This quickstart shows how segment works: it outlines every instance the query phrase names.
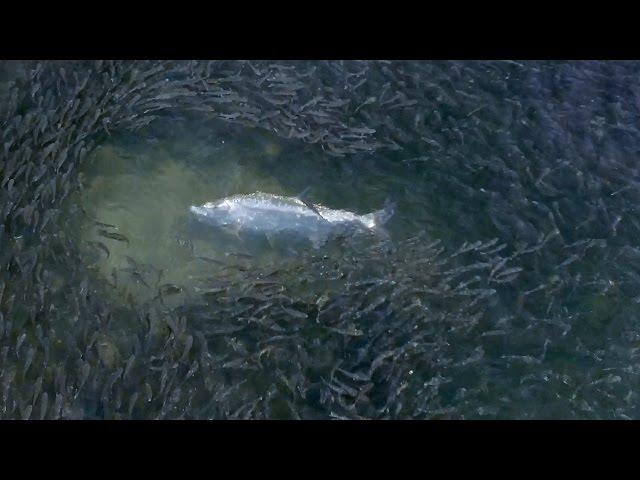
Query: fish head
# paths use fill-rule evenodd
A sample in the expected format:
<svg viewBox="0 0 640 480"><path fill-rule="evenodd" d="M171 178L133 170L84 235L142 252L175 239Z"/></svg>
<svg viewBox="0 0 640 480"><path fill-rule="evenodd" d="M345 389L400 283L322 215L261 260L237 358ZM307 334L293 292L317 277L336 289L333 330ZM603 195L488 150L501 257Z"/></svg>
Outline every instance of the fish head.
<svg viewBox="0 0 640 480"><path fill-rule="evenodd" d="M200 220L213 225L221 227L224 227L232 224L231 205L225 201L221 201L217 202L210 202L200 206L191 206L190 211Z"/></svg>

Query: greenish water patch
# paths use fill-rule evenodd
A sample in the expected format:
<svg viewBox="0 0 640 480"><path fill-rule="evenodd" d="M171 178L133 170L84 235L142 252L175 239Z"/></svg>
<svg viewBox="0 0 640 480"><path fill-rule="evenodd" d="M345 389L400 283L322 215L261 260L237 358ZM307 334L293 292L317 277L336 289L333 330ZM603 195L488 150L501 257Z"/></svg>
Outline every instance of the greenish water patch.
<svg viewBox="0 0 640 480"><path fill-rule="evenodd" d="M83 187L69 204L81 205L86 214L77 227L88 265L116 288L125 299L130 295L138 301L150 301L165 291L167 304L176 306L198 291L200 281L231 266L274 268L281 259L281 252L264 243L250 250L238 239L209 235L207 226L198 224L188 208L231 195L260 191L292 197L309 186L313 202L362 214L379 209L387 198L399 198L404 179L396 173L407 171L393 162L380 158L380 167L356 170L352 163L327 157L321 149L292 144L264 132L249 130L242 133L214 124L199 126L181 121L169 132L167 124L161 124L142 141L121 136L97 148L81 175ZM416 231L415 225L402 220L412 215L400 206L389 226L392 236L400 238Z"/></svg>

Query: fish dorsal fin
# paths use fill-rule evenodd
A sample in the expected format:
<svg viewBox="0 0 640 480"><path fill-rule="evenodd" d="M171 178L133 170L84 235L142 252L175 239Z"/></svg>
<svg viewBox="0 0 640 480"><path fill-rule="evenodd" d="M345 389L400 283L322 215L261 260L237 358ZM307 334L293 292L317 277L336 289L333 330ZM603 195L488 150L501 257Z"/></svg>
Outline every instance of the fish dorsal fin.
<svg viewBox="0 0 640 480"><path fill-rule="evenodd" d="M301 200L301 202L303 198L307 198L310 191L312 187L311 186L307 186L305 189L296 195L296 198Z"/></svg>
<svg viewBox="0 0 640 480"><path fill-rule="evenodd" d="M308 194L311 189L311 186L308 186L294 198L298 199L300 201L308 208L321 218L326 221L326 220L308 198Z"/></svg>

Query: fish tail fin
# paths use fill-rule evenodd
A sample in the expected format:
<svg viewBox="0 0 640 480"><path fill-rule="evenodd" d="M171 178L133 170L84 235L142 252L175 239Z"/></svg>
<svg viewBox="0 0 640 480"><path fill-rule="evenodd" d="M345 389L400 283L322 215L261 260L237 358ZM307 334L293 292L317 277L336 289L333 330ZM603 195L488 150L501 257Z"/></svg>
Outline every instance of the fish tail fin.
<svg viewBox="0 0 640 480"><path fill-rule="evenodd" d="M373 213L373 217L375 226L379 228L386 224L390 218L394 215L396 208L397 202L392 200L391 198L387 198L384 203L383 208L374 212Z"/></svg>
<svg viewBox="0 0 640 480"><path fill-rule="evenodd" d="M373 232L380 238L387 242L391 241L391 236L385 225L395 212L396 202L388 198L385 202L382 209L375 211L365 216Z"/></svg>

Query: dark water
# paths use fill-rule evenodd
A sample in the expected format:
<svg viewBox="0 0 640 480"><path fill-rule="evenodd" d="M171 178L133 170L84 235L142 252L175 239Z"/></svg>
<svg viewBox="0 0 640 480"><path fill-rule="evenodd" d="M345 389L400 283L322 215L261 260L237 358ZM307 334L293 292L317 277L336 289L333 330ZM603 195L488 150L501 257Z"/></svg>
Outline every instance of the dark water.
<svg viewBox="0 0 640 480"><path fill-rule="evenodd" d="M638 62L309 62L3 62L0 69L0 367L0 417L10 418L637 418L640 286L638 149ZM229 195L259 191L292 196L309 187L312 202L363 214L379 209L388 198L396 202L396 210L387 227L391 242L376 237L346 238L286 256L265 244L250 250L232 239L223 243L193 224L187 208Z"/></svg>

